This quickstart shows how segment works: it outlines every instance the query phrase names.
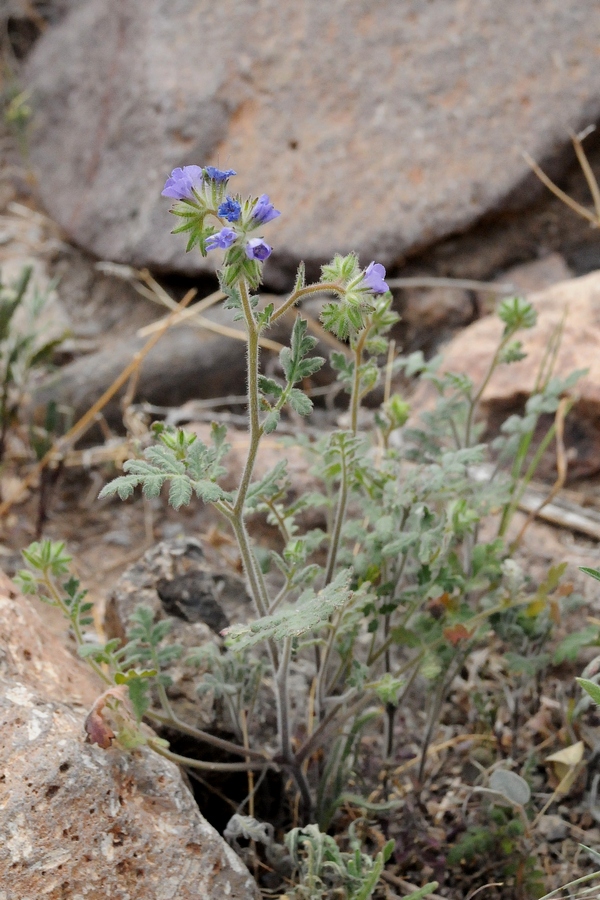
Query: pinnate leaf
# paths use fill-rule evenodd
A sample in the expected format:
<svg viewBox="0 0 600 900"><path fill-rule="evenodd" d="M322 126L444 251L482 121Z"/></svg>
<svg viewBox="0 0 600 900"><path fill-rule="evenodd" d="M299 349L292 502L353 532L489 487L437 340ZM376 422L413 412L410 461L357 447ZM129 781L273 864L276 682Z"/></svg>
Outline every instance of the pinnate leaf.
<svg viewBox="0 0 600 900"><path fill-rule="evenodd" d="M282 640L288 637L298 637L314 630L325 624L333 612L343 606L353 595L349 588L350 573L346 571L339 573L335 580L317 594L312 591L305 592L294 605L281 606L274 614L263 617L249 624L229 627L225 632L229 643L236 652L242 650L264 640Z"/></svg>

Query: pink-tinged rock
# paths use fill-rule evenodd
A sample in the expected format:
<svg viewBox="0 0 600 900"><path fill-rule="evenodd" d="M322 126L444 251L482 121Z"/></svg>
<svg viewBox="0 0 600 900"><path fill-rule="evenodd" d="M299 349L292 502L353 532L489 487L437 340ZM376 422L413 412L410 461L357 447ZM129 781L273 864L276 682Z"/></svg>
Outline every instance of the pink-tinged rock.
<svg viewBox="0 0 600 900"><path fill-rule="evenodd" d="M504 283L513 284L516 294L527 295L548 288L559 282L571 279L574 273L570 270L563 256L558 253L553 253L527 263L520 264L506 270L498 280Z"/></svg>
<svg viewBox="0 0 600 900"><path fill-rule="evenodd" d="M28 602L1 578L0 593L0 895L3 900L107 900L258 900L258 890L247 869L200 813L176 766L145 748L130 754L115 748L106 750L85 742L83 704L98 692L94 682L52 635L47 638L43 624Z"/></svg>
<svg viewBox="0 0 600 900"><path fill-rule="evenodd" d="M216 255L184 254L185 238L167 235L174 223L160 192L172 168L187 164L214 164L238 170L230 190L257 195L265 191L283 214L264 231L275 252L266 267L273 282L303 257L310 263L329 259L334 251L358 250L365 264L375 259L387 265L445 235L464 229L489 210L530 202L535 181L520 153L523 148L538 160L557 160L569 141L568 128L576 130L600 118L600 5L594 0L448 0L427 3L422 0L306 0L302 3L236 0L159 0L141 5L137 0L87 0L42 36L31 56L26 77L35 111L31 152L44 204L72 238L100 257L192 273L213 268Z"/></svg>
<svg viewBox="0 0 600 900"><path fill-rule="evenodd" d="M578 398L567 419L565 438L569 460L570 477L590 474L600 468L600 270L583 277L564 281L527 297L538 313L537 325L515 336L522 341L526 358L520 362L499 366L485 390L482 399L482 414L495 429L509 413L519 408L534 388L541 364L551 338L566 312L566 319L554 370L555 375L565 377L574 370L589 369L571 392ZM486 317L465 328L442 350L443 370L466 373L477 386L485 376L502 335L503 324L496 315ZM419 388L413 402L415 411L432 402L428 390Z"/></svg>
<svg viewBox="0 0 600 900"><path fill-rule="evenodd" d="M0 571L0 678L25 682L30 688L40 691L46 699L67 702L81 709L82 716L103 689L102 684L87 665L70 653L64 644L40 617L34 606L38 601L32 601L20 595L15 586L5 574Z"/></svg>

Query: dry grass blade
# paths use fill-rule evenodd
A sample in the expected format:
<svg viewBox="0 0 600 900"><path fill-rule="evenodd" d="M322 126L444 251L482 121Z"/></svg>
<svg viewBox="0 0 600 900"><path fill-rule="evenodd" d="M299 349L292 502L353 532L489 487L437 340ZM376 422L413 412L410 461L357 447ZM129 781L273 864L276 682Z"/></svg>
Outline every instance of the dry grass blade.
<svg viewBox="0 0 600 900"><path fill-rule="evenodd" d="M543 171L540 167L527 152L523 151L522 156L539 179L555 196L576 213L590 222L596 227L600 227L600 189L592 171L581 142L589 131L587 130L580 136L570 133L577 157L585 177L594 202L595 212L591 211L576 201L558 187Z"/></svg>
<svg viewBox="0 0 600 900"><path fill-rule="evenodd" d="M502 887L504 883L502 882L492 882L481 886L476 889L468 894L466 900L473 900L473 898L485 890L492 887Z"/></svg>
<svg viewBox="0 0 600 900"><path fill-rule="evenodd" d="M390 288L447 288L459 290L474 290L498 294L509 294L515 292L515 285L508 283L494 283L468 279L428 276L413 276L409 277L387 278L386 282Z"/></svg>
<svg viewBox="0 0 600 900"><path fill-rule="evenodd" d="M464 742L473 741L487 741L495 743L496 739L493 735L476 733L470 734L460 734L439 744L434 744L428 747L426 755L428 757L433 755L443 750ZM393 775L401 774L420 763L420 756L416 756L394 769Z"/></svg>
<svg viewBox="0 0 600 900"><path fill-rule="evenodd" d="M590 130L586 130L581 136L571 133L571 137L578 160L585 177L593 199L598 224L600 224L600 188L588 160L582 145L582 138L588 134Z"/></svg>
<svg viewBox="0 0 600 900"><path fill-rule="evenodd" d="M42 470L58 455L62 456L66 449L76 442L94 423L99 413L112 398L137 370L144 359L162 336L173 323L179 311L187 306L195 296L197 292L195 288L187 293L170 316L163 322L161 330L152 335L144 347L134 355L131 361L101 396L74 425L68 432L57 441L53 445L22 482L18 492L0 504L0 518L6 515L12 506L23 494L27 489L33 486Z"/></svg>

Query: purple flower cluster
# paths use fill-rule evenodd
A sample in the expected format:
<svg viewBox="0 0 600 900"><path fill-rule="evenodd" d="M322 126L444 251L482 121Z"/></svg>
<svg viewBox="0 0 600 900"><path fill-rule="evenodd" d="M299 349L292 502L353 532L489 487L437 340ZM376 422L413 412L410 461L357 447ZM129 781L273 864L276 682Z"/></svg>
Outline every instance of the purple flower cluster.
<svg viewBox="0 0 600 900"><path fill-rule="evenodd" d="M175 168L167 179L161 195L178 200L190 199L194 198L193 189L199 190L202 186L203 178L202 168L195 165Z"/></svg>
<svg viewBox="0 0 600 900"><path fill-rule="evenodd" d="M375 262L371 262L365 271L364 276L358 287L372 291L373 294L382 294L389 290L387 283L385 281L386 271L384 266Z"/></svg>
<svg viewBox="0 0 600 900"><path fill-rule="evenodd" d="M264 194L258 198L252 212L252 222L254 227L265 224L280 216L280 211L276 210L270 201L268 195Z"/></svg>
<svg viewBox="0 0 600 900"><path fill-rule="evenodd" d="M280 213L271 202L267 194L263 194L255 202L249 214L242 219L242 204L232 196L226 195L218 205L217 216L233 224L240 222L239 230L228 227L208 236L205 241L206 250L228 250L241 238L245 241L244 249L246 258L263 263L271 254L273 249L261 238L246 238L247 231L256 229L278 217ZM194 165L174 169L165 184L162 195L177 200L196 200L195 192L199 192L206 182L225 186L229 178L237 173L233 170L221 170L213 166L201 167ZM205 211L200 210L199 228L203 228ZM216 192L218 197L222 198L226 187ZM201 198L203 202L200 206L204 207L205 198Z"/></svg>
<svg viewBox="0 0 600 900"><path fill-rule="evenodd" d="M219 216L233 223L239 220L241 215L241 206L239 202L228 196L227 196L224 202L221 203L217 211Z"/></svg>

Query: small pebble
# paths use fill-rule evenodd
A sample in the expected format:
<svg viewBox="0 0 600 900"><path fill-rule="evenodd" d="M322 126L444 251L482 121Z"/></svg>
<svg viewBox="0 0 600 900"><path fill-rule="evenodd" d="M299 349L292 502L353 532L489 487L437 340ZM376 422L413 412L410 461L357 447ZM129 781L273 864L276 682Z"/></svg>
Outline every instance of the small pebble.
<svg viewBox="0 0 600 900"><path fill-rule="evenodd" d="M567 823L558 815L545 815L540 818L537 828L537 832L549 843L560 841L564 840L567 836L569 831Z"/></svg>
<svg viewBox="0 0 600 900"><path fill-rule="evenodd" d="M131 544L131 536L129 532L122 530L114 530L108 532L103 535L103 541L108 544L111 544L123 547L129 547Z"/></svg>

